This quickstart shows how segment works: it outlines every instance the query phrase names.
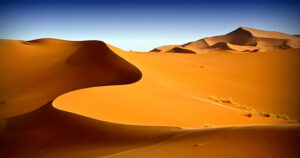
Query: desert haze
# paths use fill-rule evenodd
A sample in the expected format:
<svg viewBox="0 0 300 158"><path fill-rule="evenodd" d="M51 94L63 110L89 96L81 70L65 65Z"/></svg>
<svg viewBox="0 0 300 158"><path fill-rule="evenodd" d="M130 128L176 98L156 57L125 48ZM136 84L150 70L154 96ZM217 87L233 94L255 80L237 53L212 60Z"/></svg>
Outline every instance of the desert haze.
<svg viewBox="0 0 300 158"><path fill-rule="evenodd" d="M47 38L28 41L0 39L0 157L63 157L140 158L196 158L200 157L211 158L251 158L255 157L272 158L300 158L300 152L300 81L300 37L283 33L245 27L241 27L227 34L206 38L180 45L171 45L158 47L148 52L128 52L101 41L69 41Z"/></svg>

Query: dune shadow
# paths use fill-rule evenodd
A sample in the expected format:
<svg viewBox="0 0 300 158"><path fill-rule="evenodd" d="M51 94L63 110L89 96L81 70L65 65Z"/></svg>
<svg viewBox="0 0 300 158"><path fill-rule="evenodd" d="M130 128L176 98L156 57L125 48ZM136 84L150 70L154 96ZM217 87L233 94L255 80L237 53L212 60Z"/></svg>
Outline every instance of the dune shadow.
<svg viewBox="0 0 300 158"><path fill-rule="evenodd" d="M5 157L20 157L49 156L49 154L53 154L64 151L63 154L66 156L73 156L79 153L80 157L99 156L115 153L133 148L145 146L157 143L171 137L179 131L179 128L171 127L138 126L132 125L125 125L106 122L82 116L76 114L55 109L50 102L39 109L29 113L11 118L5 120L1 122L1 127L0 131L1 135L0 141L1 155ZM88 152L83 151L95 150ZM80 149L78 150L70 150L72 149ZM113 147L111 150L108 148Z"/></svg>

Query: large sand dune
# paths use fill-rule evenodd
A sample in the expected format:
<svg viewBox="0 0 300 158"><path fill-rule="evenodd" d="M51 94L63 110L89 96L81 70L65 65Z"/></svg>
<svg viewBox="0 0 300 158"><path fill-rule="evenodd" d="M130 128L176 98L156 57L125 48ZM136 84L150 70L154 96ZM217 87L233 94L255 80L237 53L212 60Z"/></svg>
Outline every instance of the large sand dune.
<svg viewBox="0 0 300 158"><path fill-rule="evenodd" d="M183 53L187 52L188 48L192 51L201 53L206 49L215 49L228 50L242 52L253 52L271 50L293 48L300 48L300 38L297 36L290 35L283 33L271 31L266 31L245 27L241 27L225 35L210 37L191 42L181 45L176 45L164 46L156 48L149 52L180 52L177 50L172 50L177 47L182 47Z"/></svg>
<svg viewBox="0 0 300 158"><path fill-rule="evenodd" d="M0 56L1 61L0 66L1 77L0 82L1 89L0 90L1 97L0 118L5 118L29 112L49 102L58 96L66 92L73 90L87 87L117 84L126 84L134 82L141 78L141 72L134 66L121 58L110 50L105 43L98 41L73 42L51 39L39 39L34 41L22 42L24 41L0 40L0 47L1 51Z"/></svg>
<svg viewBox="0 0 300 158"><path fill-rule="evenodd" d="M127 52L100 41L67 41L52 39L41 39L32 41L0 40L0 70L1 74L0 85L0 117L0 157L7 157L173 157L299 157L300 153L297 149L300 137L300 126L295 123L300 119L299 108L299 65L300 53L299 49L274 50L256 54L225 53L218 49L214 54L172 53L137 53ZM226 46L235 47L240 45L223 42ZM252 42L247 41L248 47L253 47ZM203 44L192 44L201 47Z"/></svg>

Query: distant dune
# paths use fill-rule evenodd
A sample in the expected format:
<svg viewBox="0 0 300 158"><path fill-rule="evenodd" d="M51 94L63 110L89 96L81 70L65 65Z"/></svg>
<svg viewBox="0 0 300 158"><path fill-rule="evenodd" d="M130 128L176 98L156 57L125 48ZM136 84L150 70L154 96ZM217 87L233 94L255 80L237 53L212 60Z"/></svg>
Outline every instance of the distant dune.
<svg viewBox="0 0 300 158"><path fill-rule="evenodd" d="M173 47L173 48L167 51L168 52L174 52L185 53L189 53L196 54L196 51L191 50L193 49L189 49L182 47Z"/></svg>
<svg viewBox="0 0 300 158"><path fill-rule="evenodd" d="M299 92L300 49L284 49L297 46L297 40L286 40L284 45L278 47L288 35L280 33L272 33L272 40L268 33L241 28L222 37L213 37L179 46L168 46L157 48L156 51L175 52L175 53L127 52L101 41L68 41L53 39L39 39L30 41L10 40L0 40L0 157L31 157L53 158L62 157L80 158L85 157L120 158L151 158L155 157L172 158L200 157L215 158L221 157L230 158L235 157L246 158L255 157L278 158L286 157L291 158L299 158L300 134ZM243 51L257 51L271 41L273 42L272 49L266 49L261 53L229 53L224 49ZM200 54L197 50L212 52Z"/></svg>
<svg viewBox="0 0 300 158"><path fill-rule="evenodd" d="M190 42L182 45L176 45L164 46L156 48L149 52L176 52L176 53L180 52L178 49L174 50L174 48L181 48L183 54L189 50L194 52L196 51L200 53L205 49L213 49L228 50L242 52L252 52L272 50L294 48L300 48L300 40L299 36L295 35L290 35L283 33L271 31L266 31L245 27L241 27L225 35L204 38L197 41Z"/></svg>

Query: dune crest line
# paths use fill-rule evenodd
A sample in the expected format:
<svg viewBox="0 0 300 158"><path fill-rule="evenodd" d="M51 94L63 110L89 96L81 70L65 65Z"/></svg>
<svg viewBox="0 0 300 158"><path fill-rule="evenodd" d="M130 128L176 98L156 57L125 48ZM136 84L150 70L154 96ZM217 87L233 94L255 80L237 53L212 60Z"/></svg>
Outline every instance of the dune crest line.
<svg viewBox="0 0 300 158"><path fill-rule="evenodd" d="M238 52L256 52L285 49L292 48L300 48L300 38L297 36L287 34L279 32L262 30L246 27L240 27L235 30L227 34L218 36L208 37L195 41L189 42L185 44L181 45L170 45L158 47L149 52L161 52L184 53L195 53L212 52L209 50L226 50Z"/></svg>
<svg viewBox="0 0 300 158"><path fill-rule="evenodd" d="M68 41L53 39L39 39L31 41L0 40L0 49L3 50L0 55L2 61L0 65L2 76L0 80L1 94L0 98L3 99L0 109L0 118L8 118L29 112L34 110L51 101L60 95L73 90L95 86L99 86L134 83L140 79L142 75L139 69L116 54L102 41Z"/></svg>

